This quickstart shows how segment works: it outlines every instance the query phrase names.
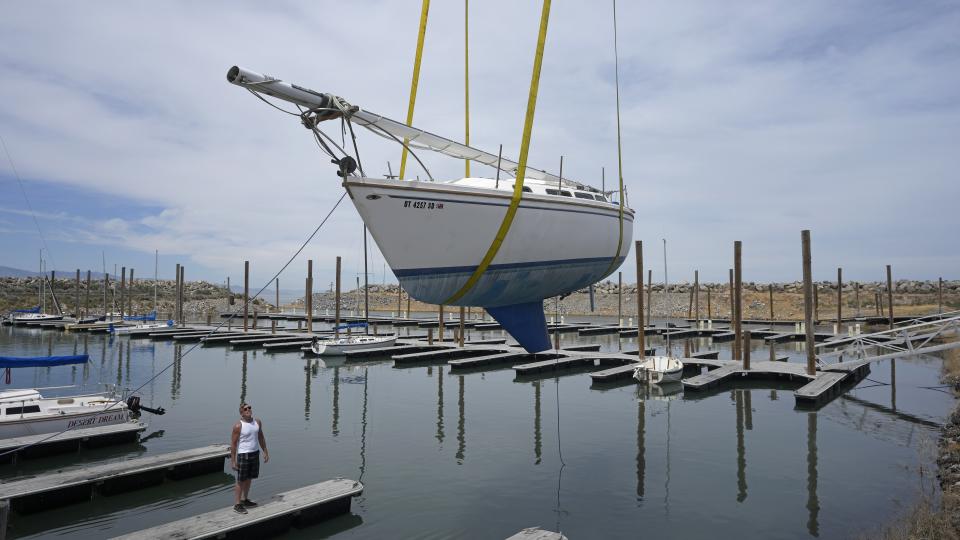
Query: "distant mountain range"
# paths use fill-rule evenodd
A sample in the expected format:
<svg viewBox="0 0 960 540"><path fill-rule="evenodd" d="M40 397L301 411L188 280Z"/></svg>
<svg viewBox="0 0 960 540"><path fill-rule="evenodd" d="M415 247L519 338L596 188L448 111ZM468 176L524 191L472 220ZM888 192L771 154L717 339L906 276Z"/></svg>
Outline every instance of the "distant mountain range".
<svg viewBox="0 0 960 540"><path fill-rule="evenodd" d="M35 277L39 275L39 272L26 270L4 266L0 266L0 277ZM75 276L76 269L69 271L56 270L56 275L60 278ZM91 272L92 279L102 279L104 275L102 272ZM81 276L84 280L86 276L86 271L81 270Z"/></svg>

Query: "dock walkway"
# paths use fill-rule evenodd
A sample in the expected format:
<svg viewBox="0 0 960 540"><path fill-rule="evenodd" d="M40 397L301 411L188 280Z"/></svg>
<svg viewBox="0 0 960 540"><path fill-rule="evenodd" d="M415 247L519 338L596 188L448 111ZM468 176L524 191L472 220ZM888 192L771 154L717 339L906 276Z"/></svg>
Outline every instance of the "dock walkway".
<svg viewBox="0 0 960 540"><path fill-rule="evenodd" d="M237 514L231 506L114 538L114 540L130 540L146 538L166 538L184 540L233 537L260 538L281 534L291 527L301 528L321 520L349 512L352 498L362 494L364 487L361 483L347 479L335 479L278 494L248 510L248 514Z"/></svg>
<svg viewBox="0 0 960 540"><path fill-rule="evenodd" d="M210 472L222 471L225 459L230 455L228 445L213 445L205 447L90 466L62 472L43 474L22 479L0 482L0 500L9 500L14 511L21 513L28 513L43 510L51 510L61 505L87 500L92 496L94 489L105 495L115 494L162 483L165 478L178 479Z"/></svg>
<svg viewBox="0 0 960 540"><path fill-rule="evenodd" d="M15 462L20 458L31 458L77 451L82 447L95 448L113 444L119 444L137 441L140 432L146 430L147 424L142 422L129 422L125 423L71 430L51 436L51 433L5 439L0 442L0 453L4 453L17 448L25 447L23 450L0 457L0 463L10 463Z"/></svg>

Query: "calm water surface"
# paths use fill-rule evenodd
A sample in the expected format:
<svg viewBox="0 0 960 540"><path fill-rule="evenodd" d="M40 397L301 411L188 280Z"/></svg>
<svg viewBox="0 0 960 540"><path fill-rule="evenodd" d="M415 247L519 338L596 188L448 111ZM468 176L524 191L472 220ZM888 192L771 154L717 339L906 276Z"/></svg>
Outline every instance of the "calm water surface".
<svg viewBox="0 0 960 540"><path fill-rule="evenodd" d="M0 355L91 354L88 366L14 370L12 389L77 384L117 383L133 389L159 374L139 392L145 404L167 408L166 416L147 416L150 424L140 443L0 466L2 478L227 442L239 401L248 400L263 423L271 458L252 488L253 499L336 477L363 479L364 494L353 501L352 514L288 535L292 538L505 538L531 525L565 533L571 539L607 537L714 538L745 534L765 538L849 537L864 533L901 511L924 491L929 493L936 469L932 461L938 427L954 403L950 394L926 387L938 385L941 360L931 357L878 363L854 391L815 412L795 410L791 386L752 383L704 394L658 395L631 383L595 388L584 372L521 380L508 368L460 375L443 366L395 368L387 358L350 364L302 359L299 354L182 346L167 342L1 327ZM105 538L232 505L232 475L223 472L12 519L12 537ZM587 338L565 333L562 344L599 343L606 351L619 348L614 336ZM692 339L693 350L718 348L727 359L730 345ZM785 344L776 351L803 363L802 344ZM753 359L765 359L769 349L755 339ZM500 332L472 333L472 338L501 336ZM623 349L636 349L636 340L622 340ZM672 343L676 354L683 352L683 341ZM662 351L660 338L647 338Z"/></svg>

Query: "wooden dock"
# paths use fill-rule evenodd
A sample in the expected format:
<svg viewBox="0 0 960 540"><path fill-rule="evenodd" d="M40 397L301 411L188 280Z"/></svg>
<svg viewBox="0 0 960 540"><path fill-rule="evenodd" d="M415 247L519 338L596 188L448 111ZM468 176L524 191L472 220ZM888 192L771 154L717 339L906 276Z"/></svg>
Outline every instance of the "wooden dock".
<svg viewBox="0 0 960 540"><path fill-rule="evenodd" d="M567 540L567 537L560 533L544 530L537 527L530 527L522 530L506 539L507 540Z"/></svg>
<svg viewBox="0 0 960 540"><path fill-rule="evenodd" d="M0 453L4 453L14 449L24 447L21 451L3 455L0 459L0 463L14 463L19 459L29 459L42 457L55 454L73 452L77 451L81 448L96 448L109 445L136 442L140 433L146 429L147 424L142 422L130 422L126 423L71 430L51 436L49 433L15 438L11 438L0 441Z"/></svg>
<svg viewBox="0 0 960 540"><path fill-rule="evenodd" d="M162 538L184 540L243 537L248 538L263 538L284 533L291 527L302 528L322 520L349 512L352 498L362 494L364 487L361 483L347 479L335 479L279 494L261 502L257 507L248 509L248 514L237 514L231 506L114 538L114 540L131 540L147 538Z"/></svg>
<svg viewBox="0 0 960 540"><path fill-rule="evenodd" d="M212 446L85 467L79 469L46 474L0 482L0 500L9 500L13 511L20 513L29 513L44 510L51 510L63 505L90 499L95 490L104 495L116 494L162 483L166 478L179 479L223 470L224 461L229 455L228 445L212 445Z"/></svg>

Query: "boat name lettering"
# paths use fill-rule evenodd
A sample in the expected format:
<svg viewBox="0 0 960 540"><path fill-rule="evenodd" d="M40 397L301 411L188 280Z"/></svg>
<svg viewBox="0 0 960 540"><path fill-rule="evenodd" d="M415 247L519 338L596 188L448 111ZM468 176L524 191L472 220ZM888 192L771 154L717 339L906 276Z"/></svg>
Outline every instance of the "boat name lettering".
<svg viewBox="0 0 960 540"><path fill-rule="evenodd" d="M71 429L76 427L89 426L97 424L104 424L119 421L124 419L124 413L121 412L111 414L73 420L68 423L67 429Z"/></svg>
<svg viewBox="0 0 960 540"><path fill-rule="evenodd" d="M443 209L445 205L441 202L431 202L419 200L404 200L404 208L427 209Z"/></svg>

